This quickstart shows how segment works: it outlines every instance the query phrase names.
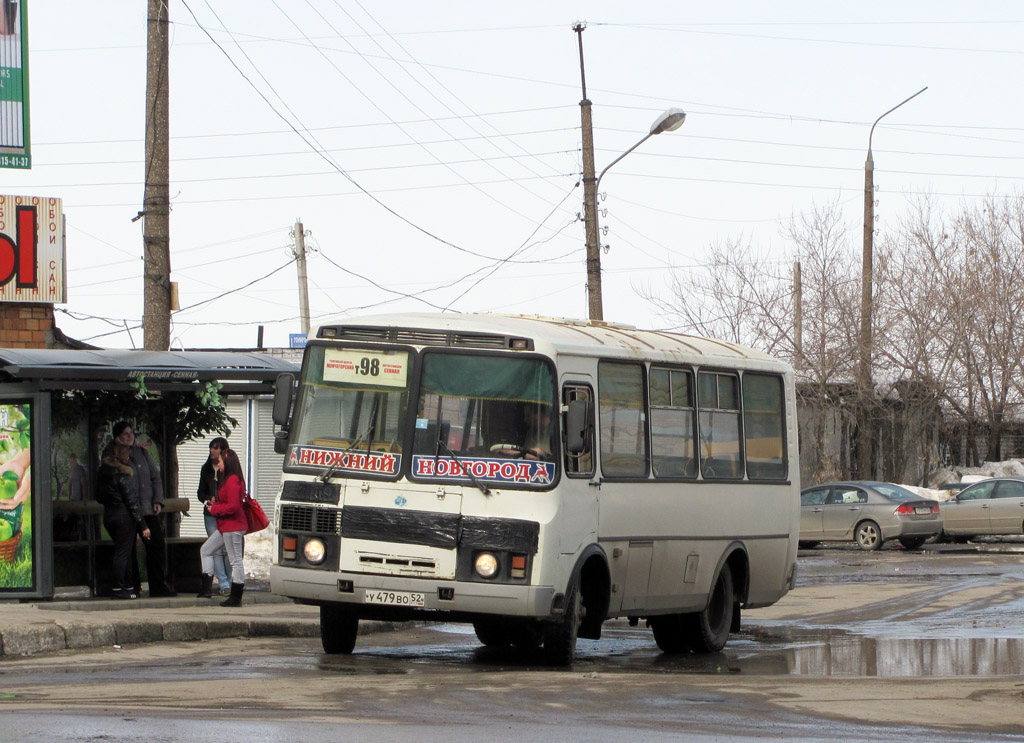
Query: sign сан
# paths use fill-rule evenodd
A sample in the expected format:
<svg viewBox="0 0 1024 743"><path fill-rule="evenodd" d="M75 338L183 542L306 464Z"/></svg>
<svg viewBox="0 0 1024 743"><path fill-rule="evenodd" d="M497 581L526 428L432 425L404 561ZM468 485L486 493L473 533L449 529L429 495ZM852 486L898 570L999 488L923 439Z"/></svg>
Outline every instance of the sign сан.
<svg viewBox="0 0 1024 743"><path fill-rule="evenodd" d="M0 301L35 303L66 303L64 219L61 198L0 195Z"/></svg>

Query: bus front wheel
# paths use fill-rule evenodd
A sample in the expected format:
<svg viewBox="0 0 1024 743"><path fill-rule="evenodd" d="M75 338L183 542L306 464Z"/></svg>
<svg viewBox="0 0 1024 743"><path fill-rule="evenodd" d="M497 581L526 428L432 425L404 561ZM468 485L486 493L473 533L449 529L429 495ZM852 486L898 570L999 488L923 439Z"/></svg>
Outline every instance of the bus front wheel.
<svg viewBox="0 0 1024 743"><path fill-rule="evenodd" d="M670 654L686 653L690 650L690 646L688 633L683 614L654 615L648 618L648 624L653 633L656 644L663 653Z"/></svg>
<svg viewBox="0 0 1024 743"><path fill-rule="evenodd" d="M563 613L561 618L545 628L543 650L545 659L549 665L564 666L571 665L574 661L578 631L583 612L582 597L578 585L578 580L574 579L571 583L566 593Z"/></svg>
<svg viewBox="0 0 1024 743"><path fill-rule="evenodd" d="M731 571L728 565L723 565L713 588L707 606L703 611L682 615L684 634L693 650L699 653L710 653L722 651L727 642L732 624L734 608L736 601Z"/></svg>
<svg viewBox="0 0 1024 743"><path fill-rule="evenodd" d="M507 647L511 642L507 628L502 624L498 622L485 620L481 620L473 623L475 633L479 641L486 647Z"/></svg>
<svg viewBox="0 0 1024 743"><path fill-rule="evenodd" d="M358 631L358 617L338 606L320 606L320 627L322 644L325 654L351 654L354 648Z"/></svg>

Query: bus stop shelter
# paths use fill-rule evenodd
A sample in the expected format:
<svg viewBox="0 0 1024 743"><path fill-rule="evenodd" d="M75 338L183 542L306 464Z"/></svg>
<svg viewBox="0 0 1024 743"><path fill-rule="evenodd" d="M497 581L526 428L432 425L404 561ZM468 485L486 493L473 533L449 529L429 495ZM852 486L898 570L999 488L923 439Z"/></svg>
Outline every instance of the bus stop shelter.
<svg viewBox="0 0 1024 743"><path fill-rule="evenodd" d="M0 598L52 598L57 586L88 585L92 593L102 593L102 566L109 553L110 542L103 539L100 523L103 508L91 496L91 487L103 447L109 442L111 423L128 419L159 465L165 492L165 512L172 515L188 508L188 499L177 496L176 445L183 435L207 435L201 429L205 421L214 420L219 396L272 394L277 375L298 370L294 363L265 353L238 351L173 351L46 349L0 349ZM168 551L174 548L176 532L169 527ZM173 570L174 558L168 554L168 567Z"/></svg>

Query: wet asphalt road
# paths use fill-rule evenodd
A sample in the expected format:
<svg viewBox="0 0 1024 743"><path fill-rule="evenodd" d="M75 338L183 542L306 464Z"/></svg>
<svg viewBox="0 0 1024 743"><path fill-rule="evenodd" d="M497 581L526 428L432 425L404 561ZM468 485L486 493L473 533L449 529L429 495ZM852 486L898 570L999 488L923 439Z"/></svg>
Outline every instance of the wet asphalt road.
<svg viewBox="0 0 1024 743"><path fill-rule="evenodd" d="M271 639L139 646L118 650L83 651L0 663L0 698L6 739L82 740L237 741L361 740L390 741L509 741L644 740L744 741L764 737L797 741L870 741L896 737L905 741L1024 741L1024 554L996 551L956 548L910 553L897 549L872 554L838 547L801 552L795 601L745 614L745 628L722 653L709 656L665 656L658 651L648 629L610 622L601 641L580 640L578 662L569 670L545 669L536 654L480 648L469 626L434 625L361 638L352 656L324 656L315 640Z"/></svg>

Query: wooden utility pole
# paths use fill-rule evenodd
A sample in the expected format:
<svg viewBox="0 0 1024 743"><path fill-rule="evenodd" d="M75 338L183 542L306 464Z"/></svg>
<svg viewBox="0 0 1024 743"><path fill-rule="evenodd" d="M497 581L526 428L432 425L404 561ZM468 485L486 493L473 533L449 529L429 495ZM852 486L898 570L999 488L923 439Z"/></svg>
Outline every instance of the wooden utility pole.
<svg viewBox="0 0 1024 743"><path fill-rule="evenodd" d="M169 240L169 76L168 9L166 0L148 0L145 188L143 208L139 215L143 220L144 260L144 304L143 327L145 349L163 351L169 349L171 298Z"/></svg>

